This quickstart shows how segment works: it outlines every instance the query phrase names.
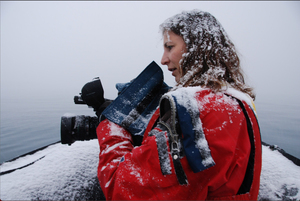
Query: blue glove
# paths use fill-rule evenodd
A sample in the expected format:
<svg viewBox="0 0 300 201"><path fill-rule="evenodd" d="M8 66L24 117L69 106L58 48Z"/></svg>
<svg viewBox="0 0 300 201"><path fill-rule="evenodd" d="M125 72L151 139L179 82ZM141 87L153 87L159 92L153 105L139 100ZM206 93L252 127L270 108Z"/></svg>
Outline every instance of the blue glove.
<svg viewBox="0 0 300 201"><path fill-rule="evenodd" d="M171 88L164 82L163 73L160 67L153 61L153 62L148 65L135 79L128 83L122 84L117 84L116 87L119 91L119 95L102 113L103 116L109 120L121 126L127 130L133 135L143 136L146 128L153 114L159 105L159 101L162 95L167 92Z"/></svg>

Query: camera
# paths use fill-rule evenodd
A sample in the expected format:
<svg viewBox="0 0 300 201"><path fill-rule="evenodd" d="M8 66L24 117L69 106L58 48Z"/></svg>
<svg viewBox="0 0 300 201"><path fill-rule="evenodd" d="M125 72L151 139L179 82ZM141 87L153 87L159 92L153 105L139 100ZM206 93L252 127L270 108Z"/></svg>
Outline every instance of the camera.
<svg viewBox="0 0 300 201"><path fill-rule="evenodd" d="M88 140L97 138L96 129L101 120L106 119L122 127L131 133L133 141L135 145L140 145L145 131L152 116L157 109L160 99L170 88L163 80L163 72L159 66L153 61L135 78L127 83L117 83L116 87L118 91L118 97L114 100L105 99L102 85L99 77L93 79L93 81L86 83L83 87L79 96L75 96L74 99L75 104L85 104L94 109L96 116L92 117L81 115L64 115L61 119L61 143L70 145L77 140Z"/></svg>
<svg viewBox="0 0 300 201"><path fill-rule="evenodd" d="M99 123L99 119L102 112L112 101L104 98L104 93L102 85L98 76L90 82L86 83L83 87L81 91L80 96L74 96L74 104L85 104L89 107L93 108L96 114L96 116L74 115L67 114L61 117L61 143L70 145L76 141L80 140L81 141L89 140L97 138L96 129Z"/></svg>

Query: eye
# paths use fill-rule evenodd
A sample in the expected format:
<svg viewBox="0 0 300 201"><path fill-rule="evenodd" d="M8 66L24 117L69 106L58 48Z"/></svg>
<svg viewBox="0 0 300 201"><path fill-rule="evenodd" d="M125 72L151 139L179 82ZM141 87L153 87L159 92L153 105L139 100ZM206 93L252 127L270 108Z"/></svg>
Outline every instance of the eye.
<svg viewBox="0 0 300 201"><path fill-rule="evenodd" d="M171 44L165 43L164 46L169 52L174 46L175 45Z"/></svg>
<svg viewBox="0 0 300 201"><path fill-rule="evenodd" d="M166 47L169 51L175 46L170 45L166 46Z"/></svg>

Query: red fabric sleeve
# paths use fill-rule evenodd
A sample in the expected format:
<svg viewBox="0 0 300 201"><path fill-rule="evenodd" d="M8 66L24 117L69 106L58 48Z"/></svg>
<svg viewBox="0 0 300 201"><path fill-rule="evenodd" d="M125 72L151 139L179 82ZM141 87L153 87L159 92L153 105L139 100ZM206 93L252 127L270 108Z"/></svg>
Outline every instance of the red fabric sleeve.
<svg viewBox="0 0 300 201"><path fill-rule="evenodd" d="M139 147L133 147L130 133L121 127L107 120L102 121L97 128L97 132L100 148L98 172L98 176L101 187L107 200L113 199L118 200L146 199L167 200L205 200L209 195L212 199L221 196L225 196L234 195L238 190L243 180L248 160L250 149L249 140L247 136L247 126L243 114L238 107L230 109L230 105L227 101L220 102L219 98L213 97L210 100L200 107L200 115L202 122L204 131L211 153L216 165L203 171L194 174L184 156L181 160L182 166L187 176L189 184L181 186L178 182L174 170L173 162L171 162L172 175L163 175L161 170L156 140L156 136L148 136ZM172 160L169 154L170 161Z"/></svg>
<svg viewBox="0 0 300 201"><path fill-rule="evenodd" d="M125 130L119 126L106 120L101 122L97 129L98 138L100 146L100 150L98 172L98 176L100 183L100 185L107 199L121 200L144 199L162 199L162 196L169 190L171 193L173 188L177 182L177 178L175 174L167 178L163 175L162 176L156 145L155 136L147 137L147 138L140 147L132 147L130 134Z"/></svg>

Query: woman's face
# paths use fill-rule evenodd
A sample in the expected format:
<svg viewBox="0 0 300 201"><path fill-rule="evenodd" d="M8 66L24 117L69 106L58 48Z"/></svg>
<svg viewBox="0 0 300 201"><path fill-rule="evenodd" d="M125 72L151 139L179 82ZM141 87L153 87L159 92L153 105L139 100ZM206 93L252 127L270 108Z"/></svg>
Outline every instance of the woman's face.
<svg viewBox="0 0 300 201"><path fill-rule="evenodd" d="M171 31L165 31L164 36L164 52L162 57L161 62L162 65L166 65L168 66L168 70L172 72L172 74L175 78L176 82L180 82L179 81L182 75L182 71L179 63L182 58L182 54L186 52L186 45L182 37L178 35L177 35Z"/></svg>

